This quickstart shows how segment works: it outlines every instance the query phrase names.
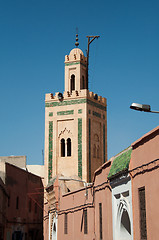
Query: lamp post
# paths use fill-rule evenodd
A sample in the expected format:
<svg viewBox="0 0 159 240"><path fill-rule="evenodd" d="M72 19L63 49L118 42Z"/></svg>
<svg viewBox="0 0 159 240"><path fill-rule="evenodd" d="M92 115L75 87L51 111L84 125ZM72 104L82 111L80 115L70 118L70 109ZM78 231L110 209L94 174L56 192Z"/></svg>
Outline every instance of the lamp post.
<svg viewBox="0 0 159 240"><path fill-rule="evenodd" d="M71 178L64 176L62 176L58 178L59 180L68 181L72 181L83 182L86 190L86 192L85 196L88 196L88 191L87 187L89 184L83 180Z"/></svg>
<svg viewBox="0 0 159 240"><path fill-rule="evenodd" d="M151 106L146 104L132 103L130 107L130 108L134 110L148 112L155 113L159 113L159 111L151 111Z"/></svg>

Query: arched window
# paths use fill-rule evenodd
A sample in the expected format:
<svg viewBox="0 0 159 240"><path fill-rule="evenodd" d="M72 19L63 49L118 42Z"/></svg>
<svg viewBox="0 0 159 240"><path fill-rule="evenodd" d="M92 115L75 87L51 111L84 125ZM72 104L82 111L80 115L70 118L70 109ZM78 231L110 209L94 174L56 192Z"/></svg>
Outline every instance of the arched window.
<svg viewBox="0 0 159 240"><path fill-rule="evenodd" d="M75 91L75 75L73 73L71 76L71 93L74 89Z"/></svg>
<svg viewBox="0 0 159 240"><path fill-rule="evenodd" d="M61 157L65 157L65 139L62 138L61 141Z"/></svg>
<svg viewBox="0 0 159 240"><path fill-rule="evenodd" d="M69 137L67 140L67 156L71 156L71 139Z"/></svg>
<svg viewBox="0 0 159 240"><path fill-rule="evenodd" d="M96 158L96 145L94 143L93 152L93 157Z"/></svg>

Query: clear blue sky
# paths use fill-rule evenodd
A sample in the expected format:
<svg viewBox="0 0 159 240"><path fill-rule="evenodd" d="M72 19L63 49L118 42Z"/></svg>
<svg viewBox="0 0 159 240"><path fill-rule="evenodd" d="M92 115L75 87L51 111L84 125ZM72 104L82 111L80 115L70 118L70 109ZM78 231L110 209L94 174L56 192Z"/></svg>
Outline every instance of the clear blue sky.
<svg viewBox="0 0 159 240"><path fill-rule="evenodd" d="M154 114L138 112L129 109L130 103L135 102L150 104L153 110L159 110L159 0L136 0L132 1L128 0L97 0L64 1L42 0L0 0L0 156L15 155L27 155L28 164L42 164L42 150L44 147L44 106L45 93L63 91L64 89L64 56L69 53L72 48L74 48L76 28L77 26L79 30L79 37L80 47L84 53L87 47L87 35L100 35L100 38L92 43L90 49L90 79L89 89L108 99L108 154L109 158L121 151L143 135L158 125L159 121L159 114Z"/></svg>

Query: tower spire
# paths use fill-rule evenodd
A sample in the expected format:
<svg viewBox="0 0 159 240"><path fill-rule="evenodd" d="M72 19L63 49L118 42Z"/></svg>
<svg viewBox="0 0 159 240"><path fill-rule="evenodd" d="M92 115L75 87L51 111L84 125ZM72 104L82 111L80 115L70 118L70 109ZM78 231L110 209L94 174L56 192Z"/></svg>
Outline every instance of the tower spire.
<svg viewBox="0 0 159 240"><path fill-rule="evenodd" d="M78 28L76 28L76 39L75 46L78 47L79 46L78 37Z"/></svg>

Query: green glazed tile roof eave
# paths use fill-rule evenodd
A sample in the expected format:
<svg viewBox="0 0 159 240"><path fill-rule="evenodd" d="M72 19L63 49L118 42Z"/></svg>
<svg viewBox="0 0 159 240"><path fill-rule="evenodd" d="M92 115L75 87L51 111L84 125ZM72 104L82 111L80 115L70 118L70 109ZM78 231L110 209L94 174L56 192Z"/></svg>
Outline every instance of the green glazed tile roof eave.
<svg viewBox="0 0 159 240"><path fill-rule="evenodd" d="M110 178L117 174L118 173L119 173L129 168L129 164L131 157L132 148L128 148L128 150L124 151L114 159L109 173L108 176L108 178Z"/></svg>

